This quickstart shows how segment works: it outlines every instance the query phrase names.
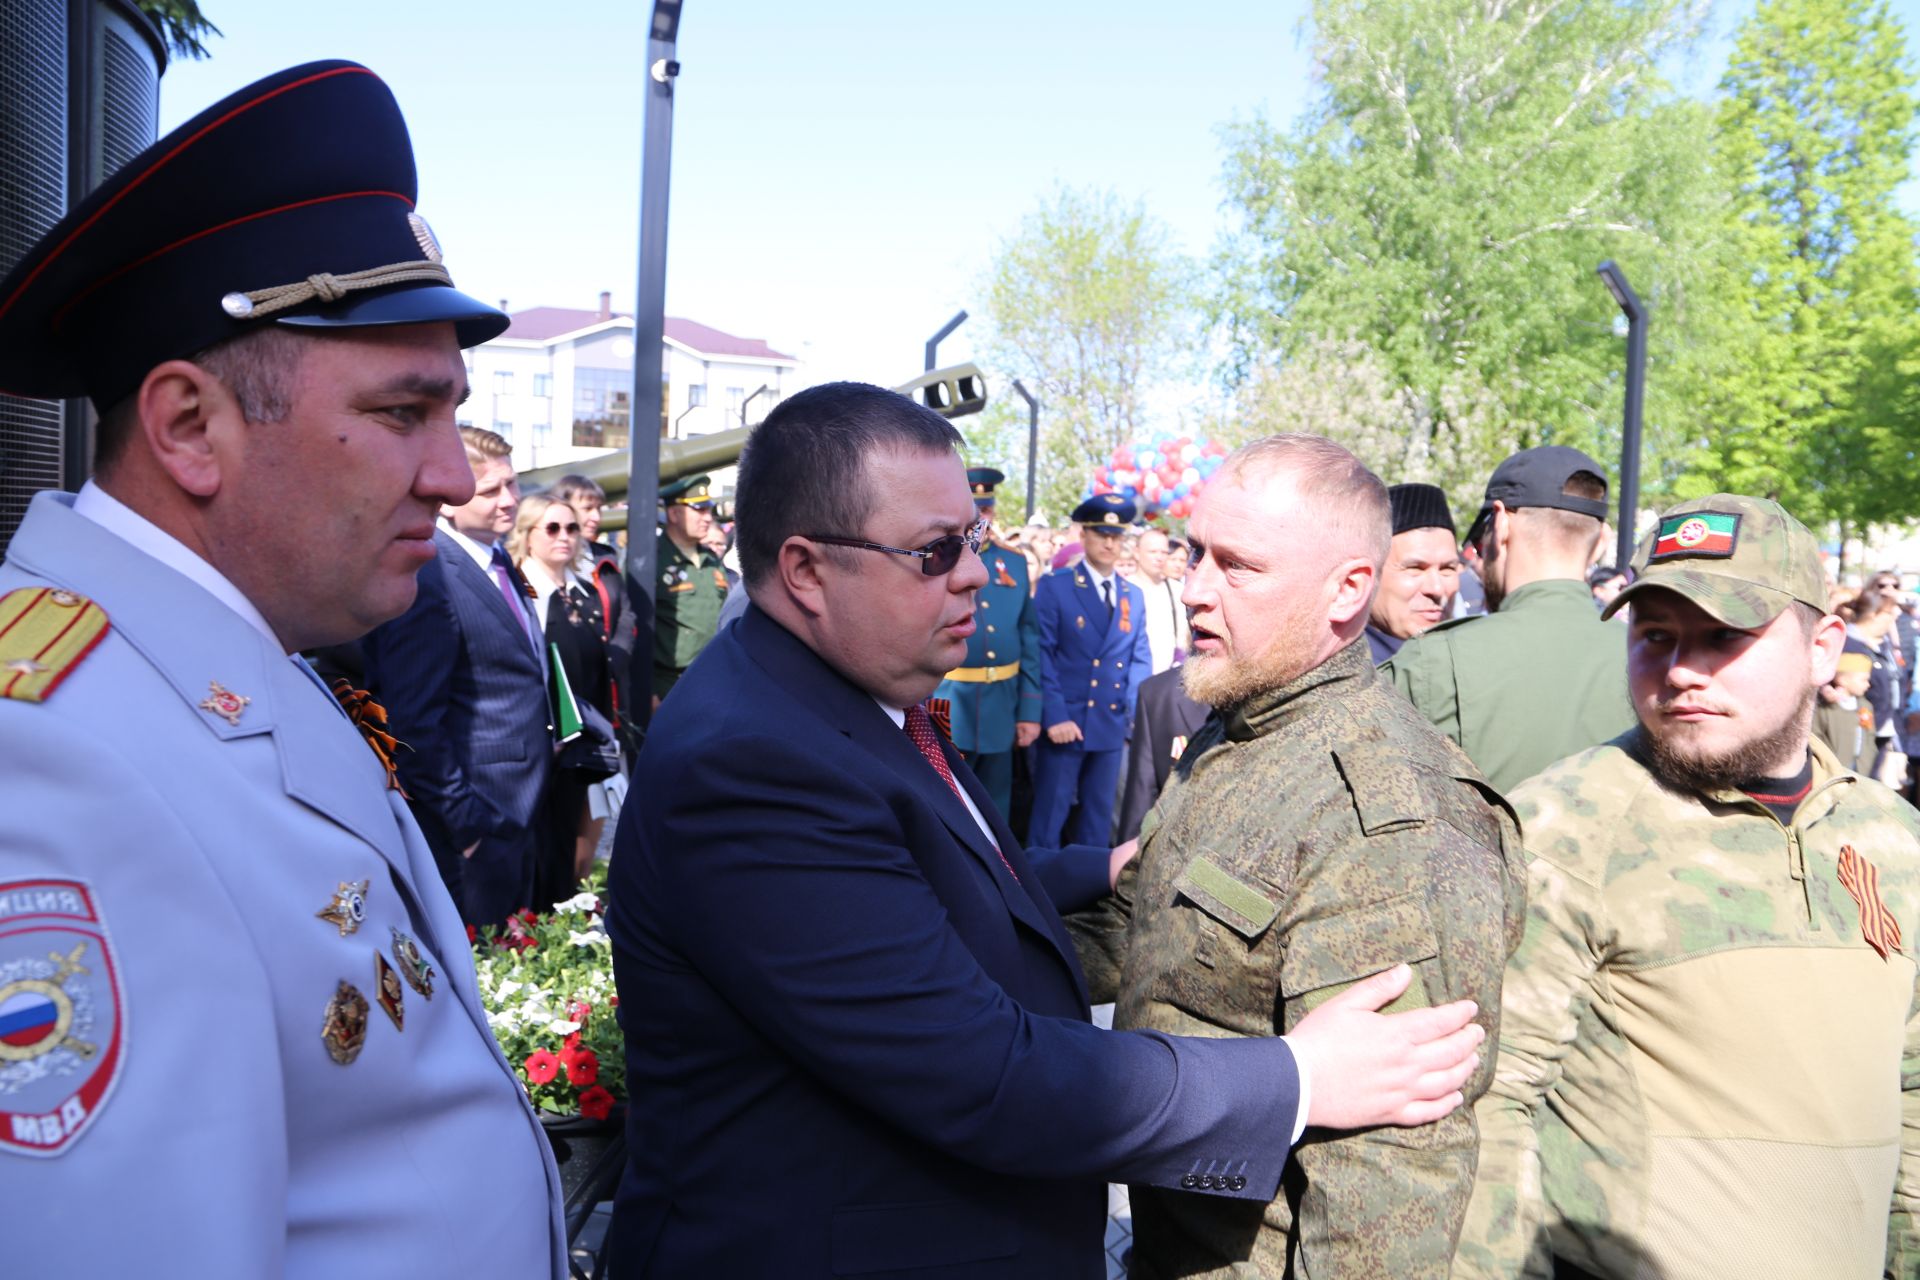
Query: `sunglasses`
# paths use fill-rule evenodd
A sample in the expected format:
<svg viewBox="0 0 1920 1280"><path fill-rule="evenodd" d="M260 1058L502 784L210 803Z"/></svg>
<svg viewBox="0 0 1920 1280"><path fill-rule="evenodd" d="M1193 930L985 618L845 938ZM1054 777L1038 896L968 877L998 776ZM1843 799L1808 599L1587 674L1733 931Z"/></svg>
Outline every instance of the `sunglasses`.
<svg viewBox="0 0 1920 1280"><path fill-rule="evenodd" d="M577 535L580 531L581 526L576 522L563 525L555 521L546 523L543 528L549 537L556 537L563 531L569 535Z"/></svg>
<svg viewBox="0 0 1920 1280"><path fill-rule="evenodd" d="M939 576L951 572L958 564L965 550L978 553L988 523L985 519L976 521L965 533L945 535L918 549L906 549L835 535L800 535L809 541L879 551L891 554L920 558L923 576Z"/></svg>

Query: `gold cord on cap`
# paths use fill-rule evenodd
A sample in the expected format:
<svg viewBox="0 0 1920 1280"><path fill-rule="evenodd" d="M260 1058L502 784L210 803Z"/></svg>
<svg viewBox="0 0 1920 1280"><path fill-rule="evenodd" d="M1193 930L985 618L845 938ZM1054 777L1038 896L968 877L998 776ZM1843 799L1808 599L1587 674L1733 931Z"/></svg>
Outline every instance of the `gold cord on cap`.
<svg viewBox="0 0 1920 1280"><path fill-rule="evenodd" d="M355 291L413 282L431 282L452 286L448 268L437 262L423 262L415 260L340 275L318 273L299 282L247 292L229 292L220 299L223 310L236 319L258 319L315 300L327 303L335 302Z"/></svg>

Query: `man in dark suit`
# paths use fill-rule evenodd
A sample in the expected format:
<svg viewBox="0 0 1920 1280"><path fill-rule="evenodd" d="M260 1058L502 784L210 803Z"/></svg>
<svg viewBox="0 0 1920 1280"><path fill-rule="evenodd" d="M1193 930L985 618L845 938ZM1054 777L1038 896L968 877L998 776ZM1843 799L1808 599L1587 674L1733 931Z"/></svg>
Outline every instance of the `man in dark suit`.
<svg viewBox="0 0 1920 1280"><path fill-rule="evenodd" d="M398 753L398 777L466 923L494 925L530 902L553 754L544 642L531 589L506 557L504 543L518 508L518 488L507 441L491 431L467 426L460 430L475 477L476 497L462 507L445 509L435 539L436 557L421 570L417 597L407 613L370 633L363 641L370 689L387 708L390 731L412 749Z"/></svg>
<svg viewBox="0 0 1920 1280"><path fill-rule="evenodd" d="M1139 835L1144 816L1154 805L1187 741L1199 730L1210 710L1187 695L1183 686L1181 668L1175 667L1144 680L1138 692L1125 784L1122 795L1117 838L1125 842Z"/></svg>
<svg viewBox="0 0 1920 1280"><path fill-rule="evenodd" d="M964 654L985 572L955 430L934 413L881 388L842 383L806 389L769 413L739 464L739 550L753 605L706 648L664 703L635 769L634 794L615 839L609 913L631 1096L628 1163L610 1230L614 1275L802 1278L883 1273L1090 1280L1103 1274L1104 1180L1127 1180L1252 1201L1271 1197L1303 1123L1415 1123L1450 1111L1480 1035L1460 1004L1388 1018L1370 1012L1405 988L1405 970L1384 973L1281 1040L1219 1041L1105 1032L1088 1025L1084 983L1061 923L1015 837L922 703Z"/></svg>

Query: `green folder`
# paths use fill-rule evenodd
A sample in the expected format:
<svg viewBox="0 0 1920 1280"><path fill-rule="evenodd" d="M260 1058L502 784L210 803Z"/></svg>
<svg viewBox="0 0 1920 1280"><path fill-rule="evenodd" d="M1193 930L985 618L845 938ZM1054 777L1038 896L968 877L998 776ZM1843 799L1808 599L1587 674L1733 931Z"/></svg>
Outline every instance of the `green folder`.
<svg viewBox="0 0 1920 1280"><path fill-rule="evenodd" d="M563 744L571 741L583 733L584 724L556 645L549 641L549 667L551 675L558 741Z"/></svg>

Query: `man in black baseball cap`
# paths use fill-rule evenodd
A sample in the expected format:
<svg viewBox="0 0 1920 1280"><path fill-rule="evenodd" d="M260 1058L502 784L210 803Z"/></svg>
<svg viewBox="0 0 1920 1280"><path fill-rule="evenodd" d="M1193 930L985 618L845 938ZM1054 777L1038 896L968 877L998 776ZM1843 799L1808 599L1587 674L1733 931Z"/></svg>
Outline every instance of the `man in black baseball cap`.
<svg viewBox="0 0 1920 1280"><path fill-rule="evenodd" d="M370 70L345 61L281 71L220 101L134 158L48 232L0 282L0 390L29 397L89 397L100 412L95 477L77 494L39 493L0 565L0 917L36 902L33 927L0 931L0 971L58 991L59 1035L29 1036L1 1059L0 1203L37 1230L8 1259L17 1273L137 1274L175 1268L231 1276L366 1272L564 1276L559 1188L547 1142L487 1027L461 922L393 778L394 741L364 694L324 687L299 651L349 641L409 608L441 506L467 503L475 488L454 418L468 385L460 349L502 332L507 317L457 291L416 203L411 142L393 94Z"/></svg>
<svg viewBox="0 0 1920 1280"><path fill-rule="evenodd" d="M1607 482L1601 465L1579 449L1552 444L1520 451L1496 467L1466 541L1478 550L1490 614L1441 624L1404 644L1381 671L1503 791L1564 756L1609 739L1635 724L1624 676L1625 640L1622 630L1599 622L1583 577L1605 529Z"/></svg>

